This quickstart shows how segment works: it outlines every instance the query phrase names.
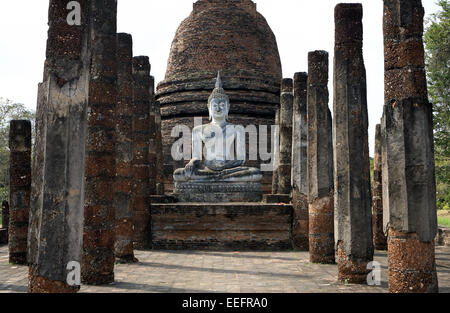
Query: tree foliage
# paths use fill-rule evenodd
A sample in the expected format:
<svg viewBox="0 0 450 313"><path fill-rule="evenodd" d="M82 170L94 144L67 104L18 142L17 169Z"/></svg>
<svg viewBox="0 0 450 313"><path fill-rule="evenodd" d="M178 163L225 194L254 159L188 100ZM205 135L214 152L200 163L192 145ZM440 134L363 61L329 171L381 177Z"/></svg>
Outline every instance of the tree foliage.
<svg viewBox="0 0 450 313"><path fill-rule="evenodd" d="M6 99L0 97L0 202L3 200L8 200L9 180L9 157L10 153L9 148L9 122L12 120L30 120L32 124L32 137L34 141L34 134L35 112L28 109L22 104L16 103L10 100Z"/></svg>
<svg viewBox="0 0 450 313"><path fill-rule="evenodd" d="M430 100L433 104L433 112L435 147L438 207L441 209L450 209L450 91L450 0L441 0L437 3L442 9L437 13L432 15L427 21L427 28L424 38L426 54L426 64L428 83L428 88Z"/></svg>

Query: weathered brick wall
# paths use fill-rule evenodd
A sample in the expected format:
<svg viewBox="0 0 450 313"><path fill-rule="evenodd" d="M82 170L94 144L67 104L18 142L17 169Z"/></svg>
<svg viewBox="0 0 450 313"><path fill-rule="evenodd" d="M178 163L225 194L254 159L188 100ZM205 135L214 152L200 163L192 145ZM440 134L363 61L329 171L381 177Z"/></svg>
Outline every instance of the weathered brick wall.
<svg viewBox="0 0 450 313"><path fill-rule="evenodd" d="M153 204L151 208L152 232L152 245L154 249L187 249L210 250L280 250L292 248L291 239L292 205L250 204L194 204Z"/></svg>
<svg viewBox="0 0 450 313"><path fill-rule="evenodd" d="M250 125L272 125L275 115L275 110L279 107L280 99L281 64L275 37L265 19L257 12L255 2L248 0L225 1L213 0L199 0L194 5L194 9L190 16L181 23L172 44L165 80L158 85L157 100L161 106L164 158L164 174L166 191L170 192L173 188L172 175L176 168L183 167L184 162L175 162L172 158L170 152L172 145L178 138L171 138L170 132L177 123L190 126L189 122L193 116L208 117L207 100L214 87L217 71L222 70L225 91L229 94L231 103L230 122L235 124ZM272 172L265 172L263 183L265 192L270 192ZM259 167L259 161L246 165ZM241 119L246 119L244 124Z"/></svg>

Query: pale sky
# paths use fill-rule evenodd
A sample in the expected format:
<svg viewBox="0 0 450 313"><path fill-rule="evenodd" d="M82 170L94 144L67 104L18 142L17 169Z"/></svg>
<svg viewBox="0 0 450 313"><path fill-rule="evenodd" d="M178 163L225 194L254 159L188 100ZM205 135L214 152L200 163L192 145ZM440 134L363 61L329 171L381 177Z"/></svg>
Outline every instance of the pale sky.
<svg viewBox="0 0 450 313"><path fill-rule="evenodd" d="M255 0L258 11L266 18L276 37L282 62L284 77L293 77L295 72L307 71L307 55L310 50L327 50L330 54L330 107L332 111L332 72L334 41L334 8L337 3L347 3L358 2L363 4L364 16L364 54L367 73L370 147L373 156L375 128L382 115L384 94L382 14L383 8L383 0L313 0ZM48 25L48 0L9 1L0 0L0 97L6 98L25 104L28 108L36 109L37 85L42 80ZM118 32L126 32L132 34L134 43L134 55L149 55L156 82L163 80L171 44L177 28L181 21L191 13L194 0L118 0ZM422 0L427 16L440 8L435 4L438 0Z"/></svg>

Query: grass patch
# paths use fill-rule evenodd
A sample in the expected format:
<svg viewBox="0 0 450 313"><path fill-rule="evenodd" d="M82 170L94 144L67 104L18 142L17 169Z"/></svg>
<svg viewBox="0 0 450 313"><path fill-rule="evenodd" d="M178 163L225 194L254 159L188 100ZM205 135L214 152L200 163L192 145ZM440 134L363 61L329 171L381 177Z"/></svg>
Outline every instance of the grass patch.
<svg viewBox="0 0 450 313"><path fill-rule="evenodd" d="M437 212L438 218L438 224L439 226L450 227L450 211L448 210L440 210Z"/></svg>
<svg viewBox="0 0 450 313"><path fill-rule="evenodd" d="M449 227L450 229L450 218L442 217L438 217L438 225L440 226Z"/></svg>

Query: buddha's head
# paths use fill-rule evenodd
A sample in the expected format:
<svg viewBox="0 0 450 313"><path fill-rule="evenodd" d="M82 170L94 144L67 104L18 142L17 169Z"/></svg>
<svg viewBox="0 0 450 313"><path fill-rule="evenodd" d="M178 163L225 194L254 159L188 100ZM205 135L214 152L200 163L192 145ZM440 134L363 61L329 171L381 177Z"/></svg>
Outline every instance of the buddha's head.
<svg viewBox="0 0 450 313"><path fill-rule="evenodd" d="M220 71L219 71L216 82L215 88L212 93L208 100L208 104L209 118L211 120L227 120L230 106L229 98L226 94L222 86L222 83L220 75Z"/></svg>

